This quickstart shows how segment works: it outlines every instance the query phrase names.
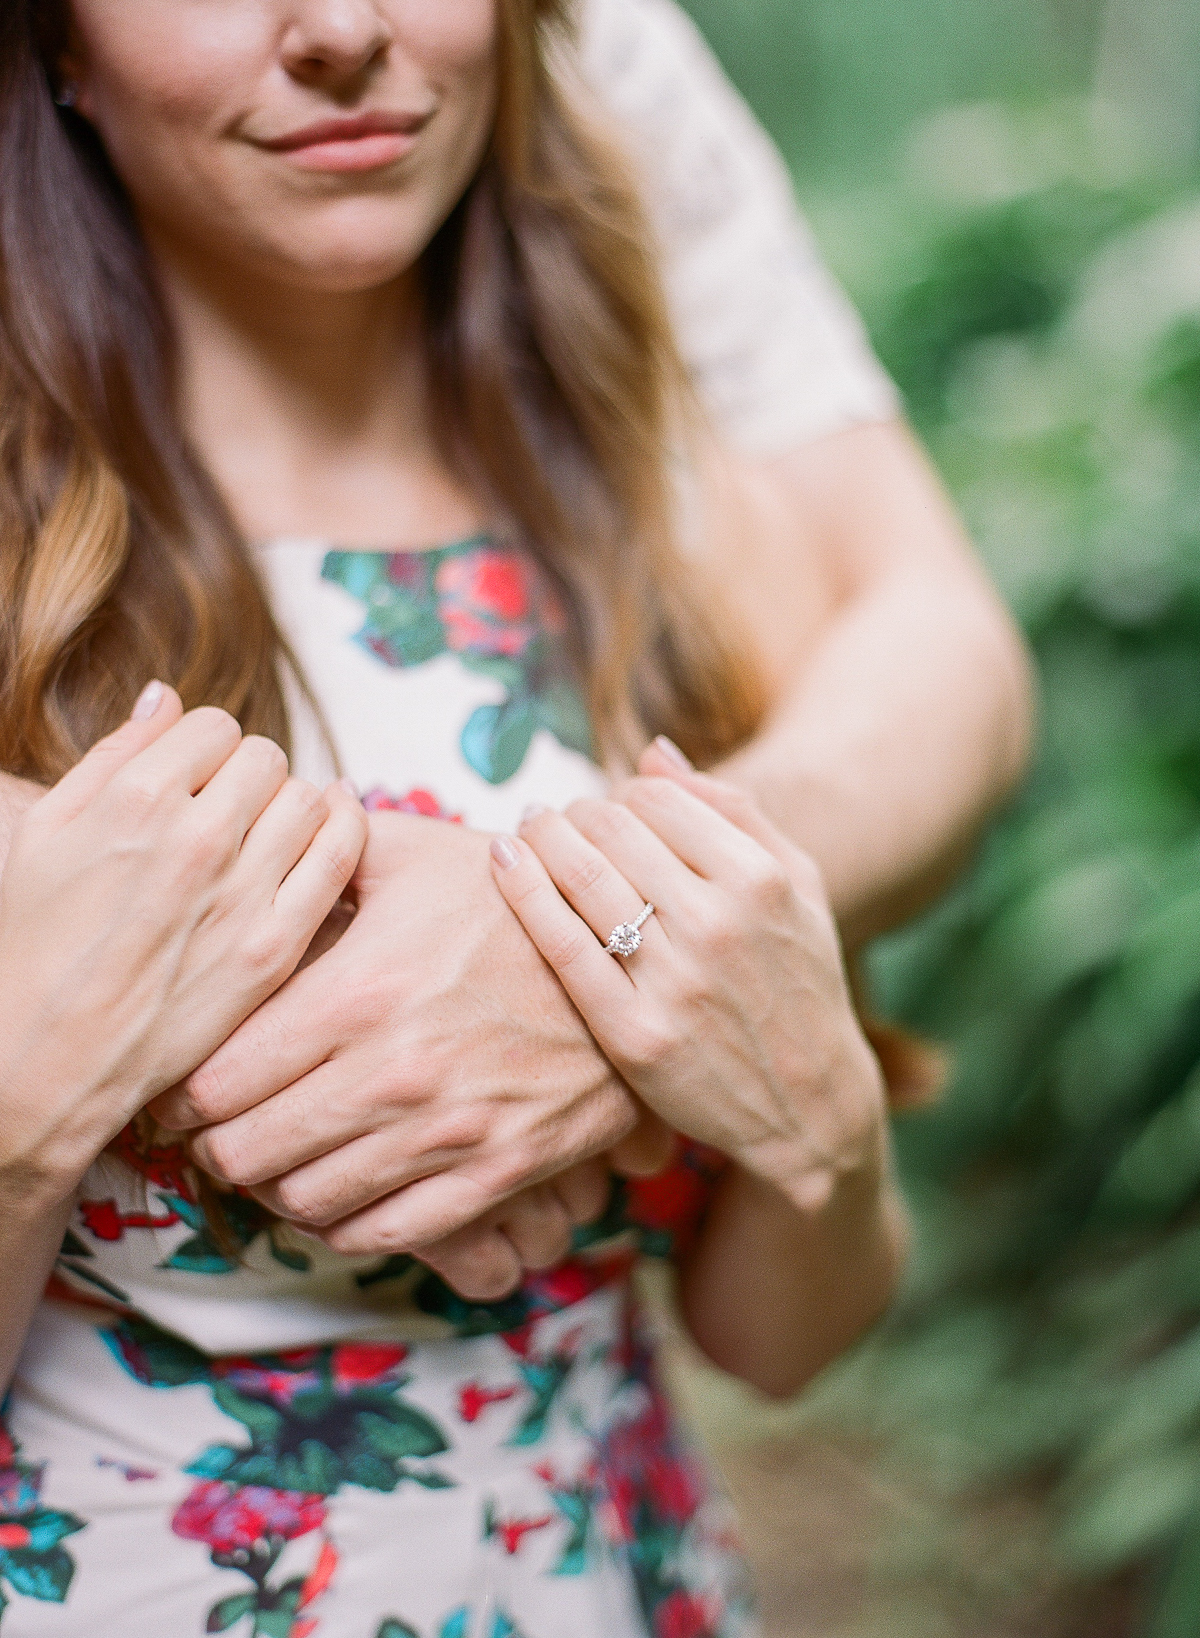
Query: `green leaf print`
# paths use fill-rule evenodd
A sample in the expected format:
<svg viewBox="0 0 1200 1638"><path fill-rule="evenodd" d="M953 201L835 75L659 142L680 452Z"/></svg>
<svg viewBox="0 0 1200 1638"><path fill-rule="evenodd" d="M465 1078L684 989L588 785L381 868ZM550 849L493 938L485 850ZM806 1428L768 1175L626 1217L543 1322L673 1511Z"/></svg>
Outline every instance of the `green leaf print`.
<svg viewBox="0 0 1200 1638"><path fill-rule="evenodd" d="M446 1450L446 1442L439 1428L427 1415L409 1405L394 1402L383 1415L364 1412L359 1419L359 1429L367 1444L378 1454L395 1459L429 1456Z"/></svg>
<svg viewBox="0 0 1200 1638"><path fill-rule="evenodd" d="M102 1329L99 1336L125 1370L145 1385L156 1388L170 1388L211 1382L212 1363L209 1357L182 1340L159 1330L148 1321L130 1317L112 1330Z"/></svg>
<svg viewBox="0 0 1200 1638"><path fill-rule="evenodd" d="M537 704L526 697L516 696L500 705L483 705L473 712L462 732L461 747L468 764L488 782L495 785L504 783L520 769L539 725Z"/></svg>
<svg viewBox="0 0 1200 1638"><path fill-rule="evenodd" d="M455 1488L455 1482L449 1478L435 1470L427 1470L419 1471L412 1469L404 1469L404 1476L424 1488L431 1490L435 1490Z"/></svg>
<svg viewBox="0 0 1200 1638"><path fill-rule="evenodd" d="M374 1638L421 1638L417 1631L407 1624L394 1618L388 1618L381 1623Z"/></svg>
<svg viewBox="0 0 1200 1638"><path fill-rule="evenodd" d="M395 1254L389 1256L375 1268L364 1271L355 1276L355 1284L360 1290L365 1290L377 1284L404 1277L418 1266L415 1258L408 1254Z"/></svg>
<svg viewBox="0 0 1200 1638"><path fill-rule="evenodd" d="M91 1258L94 1254L80 1239L72 1229L68 1228L65 1232L60 1249L59 1255L65 1257Z"/></svg>
<svg viewBox="0 0 1200 1638"><path fill-rule="evenodd" d="M512 1446L524 1446L536 1444L544 1437L546 1421L556 1398L572 1368L573 1360L570 1354L560 1353L541 1363L519 1362L519 1369L532 1395L532 1404L508 1442Z"/></svg>
<svg viewBox="0 0 1200 1638"><path fill-rule="evenodd" d="M468 764L490 784L502 784L519 770L539 727L545 728L569 748L590 755L593 736L569 648L567 611L546 577L526 553L483 536L429 552L329 552L321 574L364 604L366 620L352 640L385 665L405 669L452 652L466 670L493 680L508 697L475 710L462 732L461 747Z"/></svg>
<svg viewBox="0 0 1200 1638"><path fill-rule="evenodd" d="M29 1547L4 1549L0 1554L0 1575L16 1592L39 1601L61 1603L65 1600L74 1572L74 1562L65 1550L58 1546L42 1553Z"/></svg>
<svg viewBox="0 0 1200 1638"><path fill-rule="evenodd" d="M570 681L560 678L551 678L538 692L537 699L540 724L552 734L566 747L588 757L594 754L594 741L591 723L585 700L577 687Z"/></svg>
<svg viewBox="0 0 1200 1638"><path fill-rule="evenodd" d="M29 1532L28 1549L34 1552L45 1552L54 1547L66 1537L76 1533L85 1527L83 1521L70 1514L57 1511L42 1511L23 1521Z"/></svg>
<svg viewBox="0 0 1200 1638"><path fill-rule="evenodd" d="M258 1400L249 1399L224 1382L218 1381L212 1385L213 1398L220 1408L247 1427L257 1443L269 1443L277 1437L284 1424L284 1417L279 1410Z"/></svg>
<svg viewBox="0 0 1200 1638"><path fill-rule="evenodd" d="M255 1592L246 1592L222 1599L210 1611L207 1620L205 1630L209 1634L223 1632L247 1616L256 1614L257 1598Z"/></svg>
<svg viewBox="0 0 1200 1638"><path fill-rule="evenodd" d="M382 553L329 552L324 561L321 578L340 586L367 606L367 620L353 640L370 654L392 666L408 667L432 660L446 650L446 636L432 588L433 556L425 562L414 556L405 560L405 575L400 581L391 577L391 557Z"/></svg>

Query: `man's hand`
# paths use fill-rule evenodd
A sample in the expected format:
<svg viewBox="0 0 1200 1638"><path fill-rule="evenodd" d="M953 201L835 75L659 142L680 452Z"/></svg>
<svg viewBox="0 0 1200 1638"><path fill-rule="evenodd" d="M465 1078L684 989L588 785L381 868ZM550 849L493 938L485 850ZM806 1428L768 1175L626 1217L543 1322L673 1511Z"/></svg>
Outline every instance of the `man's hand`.
<svg viewBox="0 0 1200 1638"><path fill-rule="evenodd" d="M309 1228L347 1255L418 1249L458 1231L524 1188L623 1143L643 1115L493 884L487 837L436 821L376 813L355 883L359 912L341 940L264 1004L187 1082L158 1099L150 1111L168 1128L206 1128L192 1140L195 1162L221 1180L248 1187L270 1209ZM643 1128L652 1147L662 1141L653 1128Z"/></svg>

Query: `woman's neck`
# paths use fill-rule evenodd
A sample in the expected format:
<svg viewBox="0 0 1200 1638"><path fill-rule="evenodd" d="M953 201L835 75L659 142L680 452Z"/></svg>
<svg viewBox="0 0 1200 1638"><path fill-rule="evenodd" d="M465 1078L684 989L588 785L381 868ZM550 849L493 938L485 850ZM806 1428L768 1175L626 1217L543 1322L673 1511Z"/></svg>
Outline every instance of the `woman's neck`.
<svg viewBox="0 0 1200 1638"><path fill-rule="evenodd" d="M249 540L312 536L351 546L432 544L470 533L484 522L478 508L445 467L430 433L421 329L423 315L417 278L411 275L379 290L331 293L265 287L206 266L197 270L183 257L155 244L155 262L178 336L180 359L180 412L187 432Z"/></svg>

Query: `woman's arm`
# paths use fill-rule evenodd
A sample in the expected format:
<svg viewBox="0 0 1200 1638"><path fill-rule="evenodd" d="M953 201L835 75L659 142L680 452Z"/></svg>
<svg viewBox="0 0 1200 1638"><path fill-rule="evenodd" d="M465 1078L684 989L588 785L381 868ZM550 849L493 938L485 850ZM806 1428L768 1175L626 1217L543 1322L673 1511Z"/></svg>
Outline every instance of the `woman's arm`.
<svg viewBox="0 0 1200 1638"><path fill-rule="evenodd" d="M886 1164L840 1179L825 1208L801 1214L777 1187L735 1164L718 1184L698 1243L681 1265L678 1297L682 1316L693 1339L715 1364L773 1397L790 1397L842 1353L883 1314L891 1300L906 1257L909 1227L905 1209Z"/></svg>
<svg viewBox="0 0 1200 1638"><path fill-rule="evenodd" d="M321 792L287 777L286 758L265 739L243 739L236 723L221 710L198 711L183 719L178 697L156 684L143 712L97 746L16 821L0 882L0 1394L6 1386L79 1185L91 1162L150 1099L192 1068L290 974L351 876L365 838L365 815L348 791Z"/></svg>
<svg viewBox="0 0 1200 1638"><path fill-rule="evenodd" d="M498 884L614 1063L651 1108L676 1130L725 1154L732 1161L698 1245L683 1269L682 1311L697 1341L717 1362L774 1395L793 1393L878 1316L890 1297L904 1255L904 1212L892 1179L881 1072L853 1014L832 915L814 864L783 837L743 793L709 779L706 802L667 779L638 779L621 792L621 802L575 802L566 816L546 812L526 820L520 840L499 837L493 845ZM619 962L603 948L612 927L634 918L644 901L656 907L637 950Z"/></svg>
<svg viewBox="0 0 1200 1638"><path fill-rule="evenodd" d="M14 1196L13 1191L0 1188L0 1401L6 1393L35 1310L52 1269L72 1210L72 1197L40 1199L24 1189Z"/></svg>

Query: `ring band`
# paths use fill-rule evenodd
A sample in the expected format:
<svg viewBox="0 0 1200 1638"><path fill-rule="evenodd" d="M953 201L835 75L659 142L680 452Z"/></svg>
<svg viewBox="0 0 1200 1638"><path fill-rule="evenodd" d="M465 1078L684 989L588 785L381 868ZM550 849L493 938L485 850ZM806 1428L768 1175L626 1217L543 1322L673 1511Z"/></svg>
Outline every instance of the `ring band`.
<svg viewBox="0 0 1200 1638"><path fill-rule="evenodd" d="M628 957L635 953L643 943L641 929L645 923L655 912L655 905L647 903L635 921L618 924L613 930L604 948L605 952L612 956Z"/></svg>

